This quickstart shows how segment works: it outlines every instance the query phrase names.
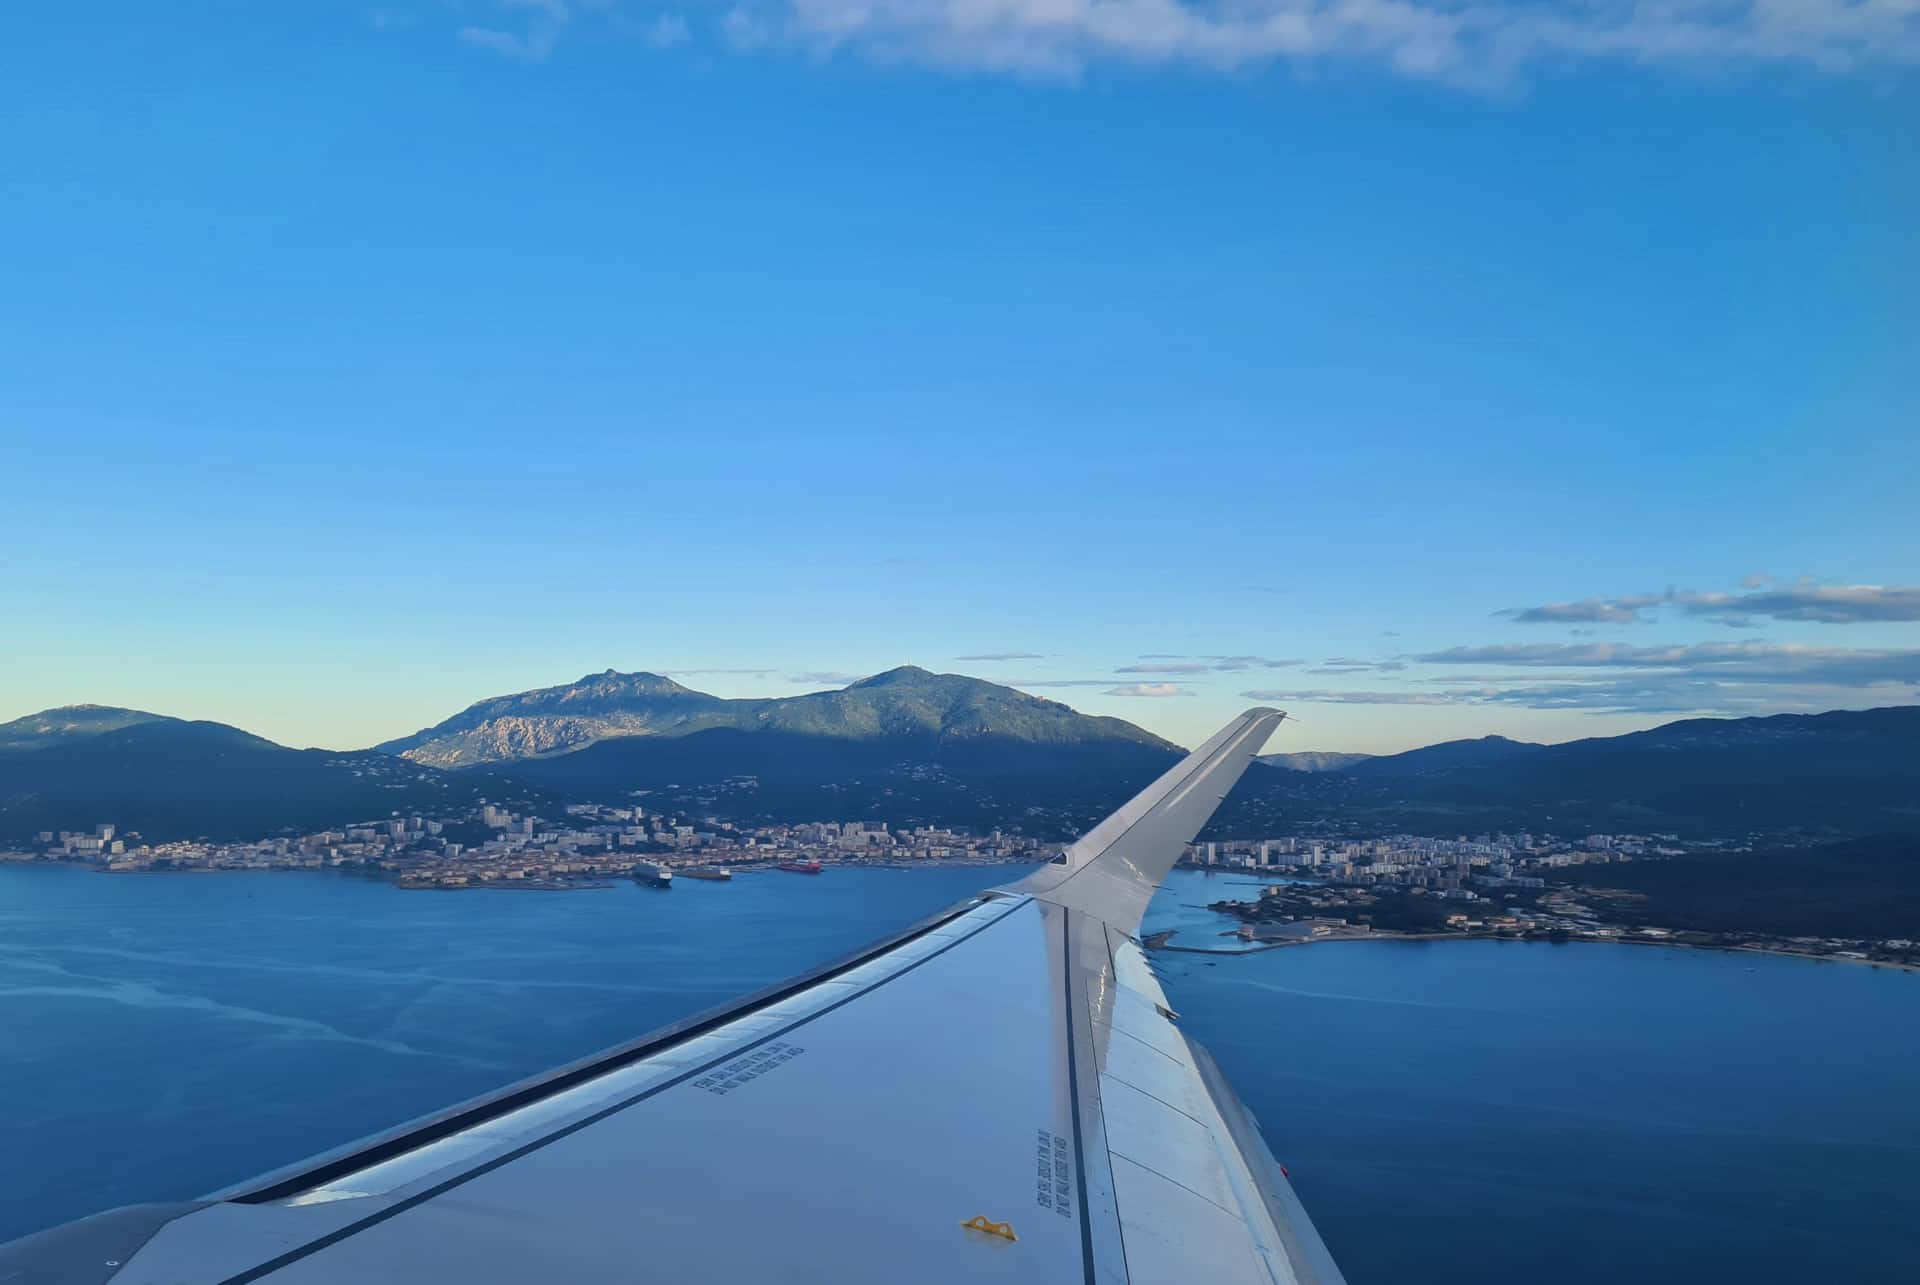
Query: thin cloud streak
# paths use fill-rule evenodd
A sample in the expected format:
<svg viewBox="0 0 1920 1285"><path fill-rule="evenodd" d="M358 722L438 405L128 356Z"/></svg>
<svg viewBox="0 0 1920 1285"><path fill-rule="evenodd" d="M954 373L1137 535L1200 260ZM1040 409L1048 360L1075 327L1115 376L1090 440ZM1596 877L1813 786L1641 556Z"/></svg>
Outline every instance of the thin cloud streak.
<svg viewBox="0 0 1920 1285"><path fill-rule="evenodd" d="M1920 683L1920 650L1820 648L1786 644L1746 642L1651 646L1637 646L1613 643L1519 644L1452 648L1415 657L1423 663L1442 665L1466 664L1567 669L1663 670L1709 676L1720 682L1808 682L1850 687L1881 683Z"/></svg>
<svg viewBox="0 0 1920 1285"><path fill-rule="evenodd" d="M1020 689L1051 688L1110 687L1115 683L1112 677L1100 678L1070 679L1051 679L994 678L986 680L1004 686Z"/></svg>
<svg viewBox="0 0 1920 1285"><path fill-rule="evenodd" d="M1395 673L1407 669L1407 662L1396 660L1372 661L1341 657L1335 657L1325 660L1320 667L1307 669L1306 673L1318 676L1332 676L1356 673Z"/></svg>
<svg viewBox="0 0 1920 1285"><path fill-rule="evenodd" d="M830 671L807 671L809 672L790 673L785 676L787 681L791 683L821 687L843 687L850 683L858 681L868 675L845 673Z"/></svg>
<svg viewBox="0 0 1920 1285"><path fill-rule="evenodd" d="M512 58L532 62L541 62L549 57L557 42L557 30L548 24L537 24L525 33L516 33L493 28L470 26L459 28L457 38L464 43Z"/></svg>
<svg viewBox="0 0 1920 1285"><path fill-rule="evenodd" d="M1261 668L1269 669L1295 666L1305 663L1298 659L1280 659L1243 655L1209 655L1191 659L1174 654L1155 653L1142 656L1143 663L1119 667L1114 671L1118 674L1131 675L1164 674L1195 675L1219 672L1238 672Z"/></svg>
<svg viewBox="0 0 1920 1285"><path fill-rule="evenodd" d="M1104 694L1110 696L1144 698L1166 698L1185 694L1185 690L1176 683L1134 683L1109 688Z"/></svg>
<svg viewBox="0 0 1920 1285"><path fill-rule="evenodd" d="M1327 689L1250 691L1242 694L1253 699L1369 705L1500 705L1535 709L1627 713L1761 714L1909 703L1920 693L1920 650L1824 648L1757 642L1641 646L1613 643L1549 643L1456 647L1412 657L1420 663L1438 666L1495 666L1522 671L1517 674L1467 674L1423 679L1420 689L1357 691Z"/></svg>
<svg viewBox="0 0 1920 1285"><path fill-rule="evenodd" d="M1763 577L1746 577L1747 592L1705 592L1669 589L1663 593L1589 599L1511 609L1496 614L1524 623L1626 624L1649 622L1663 609L1733 627L1747 627L1762 619L1833 624L1878 623L1920 621L1920 588L1867 585L1830 585L1807 581L1771 588Z"/></svg>
<svg viewBox="0 0 1920 1285"><path fill-rule="evenodd" d="M1436 706L1472 703L1463 694L1427 691L1348 691L1333 689L1255 689L1239 693L1243 698L1263 702L1274 702L1379 705L1429 705Z"/></svg>
<svg viewBox="0 0 1920 1285"><path fill-rule="evenodd" d="M844 53L876 62L1071 80L1095 65L1183 68L1225 73L1272 65L1365 64L1407 78L1487 93L1511 86L1541 67L1599 63L1674 69L1796 67L1827 75L1869 74L1920 65L1920 29L1912 0L1594 0L1548 6L1523 0L1118 0L940 0L742 0L709 25L708 40L739 55L782 48L822 58ZM542 57L571 11L558 0L529 0L500 7L536 11L526 36L476 26L462 29L462 39L517 57Z"/></svg>

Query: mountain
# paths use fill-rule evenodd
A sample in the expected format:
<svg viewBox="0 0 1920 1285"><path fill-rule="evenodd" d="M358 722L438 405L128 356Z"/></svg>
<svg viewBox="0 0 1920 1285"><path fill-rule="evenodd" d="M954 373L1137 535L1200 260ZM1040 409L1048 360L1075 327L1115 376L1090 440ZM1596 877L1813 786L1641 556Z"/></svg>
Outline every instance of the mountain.
<svg viewBox="0 0 1920 1285"><path fill-rule="evenodd" d="M1271 767L1298 772L1324 772L1341 771L1375 756L1362 753L1315 751L1262 754L1256 760Z"/></svg>
<svg viewBox="0 0 1920 1285"><path fill-rule="evenodd" d="M1465 768L1503 764L1548 748L1535 743L1516 741L1496 734L1483 737L1443 742L1394 755L1373 757L1349 765L1342 770L1357 776L1406 776L1443 775Z"/></svg>
<svg viewBox="0 0 1920 1285"><path fill-rule="evenodd" d="M142 723L171 720L147 712L108 706L80 704L41 711L0 725L0 751L37 749Z"/></svg>
<svg viewBox="0 0 1920 1285"><path fill-rule="evenodd" d="M609 737L660 733L684 729L730 705L759 704L755 702L731 702L689 689L661 675L646 673L620 674L611 669L568 684L483 700L443 722L374 748L429 766L456 768L573 750Z"/></svg>
<svg viewBox="0 0 1920 1285"><path fill-rule="evenodd" d="M661 734L616 736L573 752L500 764L500 770L539 787L582 797L616 795L635 789L668 791L655 803L705 807L747 820L884 819L897 823L1011 825L1035 834L1061 834L1096 820L1178 759L1181 749L1123 720L1084 715L1063 704L976 679L907 666L856 682L847 688L773 700L736 702Z"/></svg>
<svg viewBox="0 0 1920 1285"><path fill-rule="evenodd" d="M1371 760L1329 773L1266 772L1249 776L1216 817L1215 833L1284 833L1299 826L1336 825L1358 834L1404 831L1444 834L1518 828L1569 834L1616 831L1731 835L1760 830L1795 830L1835 836L1920 831L1920 706L1738 719L1687 719L1637 733L1544 746L1493 738L1453 742Z"/></svg>
<svg viewBox="0 0 1920 1285"><path fill-rule="evenodd" d="M286 829L305 831L487 797L502 800L527 794L526 787L485 773L449 774L372 751L294 750L224 724L140 714L130 723L119 717L135 711L108 711L76 717L70 709L49 711L5 725L9 739L0 745L0 839L25 839L42 830L86 829L105 821L152 842L183 838L252 839Z"/></svg>
<svg viewBox="0 0 1920 1285"><path fill-rule="evenodd" d="M868 818L905 822L1019 825L1032 833L1056 833L1091 823L1178 758L1181 749L1123 720L1082 715L1063 704L971 678L907 666L835 690L769 700L722 700L652 674L602 673L568 685L480 702L450 720L375 751L293 750L231 727L121 711L51 711L6 725L14 747L0 750L0 838L21 838L43 829L82 829L107 820L151 840L181 837L251 838L288 828L314 829L421 808L443 810L484 796L499 802L624 797L636 789L683 792L685 806L775 819Z"/></svg>
<svg viewBox="0 0 1920 1285"><path fill-rule="evenodd" d="M904 666L836 690L768 700L722 700L651 674L598 674L575 684L486 701L393 747L479 763L452 772L388 752L293 750L231 727L95 706L50 710L0 726L0 839L109 821L148 837L249 838L426 808L443 811L485 798L542 805L652 791L651 806L744 820L883 819L896 824L1010 825L1037 836L1066 836L1085 828L1178 759L1179 748L1121 719L1101 718L985 681ZM1464 834L1500 829L1558 833L1669 832L1725 838L1763 830L1832 837L1920 832L1920 706L1759 718L1682 720L1643 732L1544 746L1487 736L1367 759L1311 772L1266 762L1249 771L1208 828L1212 838L1318 832Z"/></svg>
<svg viewBox="0 0 1920 1285"><path fill-rule="evenodd" d="M1604 907L1608 920L1705 931L1882 939L1920 936L1920 834L1876 835L1807 848L1691 856L1674 860L1621 863L1583 869L1578 877L1590 887L1586 899Z"/></svg>
<svg viewBox="0 0 1920 1285"><path fill-rule="evenodd" d="M1062 747L1112 743L1144 747L1163 754L1179 754L1178 747L1122 719L1081 714L1069 706L975 678L952 674L936 674L914 666L903 666L853 683L841 690L742 704L753 706L731 725L744 729L861 740L930 736L952 741L970 738L998 738L1039 746Z"/></svg>
<svg viewBox="0 0 1920 1285"><path fill-rule="evenodd" d="M579 750L599 742L647 737L676 737L717 729L846 740L881 740L921 736L941 738L1000 737L1037 745L1071 745L1107 741L1144 745L1171 753L1176 747L1120 719L1085 716L1064 705L972 678L905 666L856 682L843 689L783 698L729 700L694 691L657 674L604 672L571 684L483 701L438 725L375 748L424 764L449 768L528 759Z"/></svg>

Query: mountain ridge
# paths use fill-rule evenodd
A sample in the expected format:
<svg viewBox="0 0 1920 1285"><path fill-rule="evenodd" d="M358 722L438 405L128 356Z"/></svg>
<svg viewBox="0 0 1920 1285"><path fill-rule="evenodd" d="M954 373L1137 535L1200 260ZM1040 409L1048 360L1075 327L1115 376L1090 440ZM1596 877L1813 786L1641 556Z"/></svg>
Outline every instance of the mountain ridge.
<svg viewBox="0 0 1920 1285"><path fill-rule="evenodd" d="M0 724L0 751L40 748L77 737L85 737L147 722L175 722L180 720L129 708L92 704L76 704L49 708Z"/></svg>
<svg viewBox="0 0 1920 1285"><path fill-rule="evenodd" d="M1266 831L1287 818L1295 824L1337 824L1371 832L1455 833L1513 827L1565 833L1628 831L1728 835L1772 830L1841 835L1920 830L1920 706L1727 719L1691 718L1632 733L1542 746L1494 738L1444 743L1326 773L1265 772L1248 780L1215 818L1221 830Z"/></svg>
<svg viewBox="0 0 1920 1285"><path fill-rule="evenodd" d="M964 675L935 673L909 664L866 677L841 688L786 697L729 699L701 693L655 673L607 670L570 683L482 701L439 723L373 748L427 765L448 768L508 763L583 750L596 743L630 737L676 737L722 728L865 740L936 735L951 737L994 735L1040 744L1069 745L1104 740L1128 741L1174 752L1178 747L1122 719L1082 714L1065 705Z"/></svg>
<svg viewBox="0 0 1920 1285"><path fill-rule="evenodd" d="M109 821L152 842L189 838L252 839L283 831L306 831L475 800L483 794L497 799L528 795L529 786L484 772L453 774L374 752L290 748L224 723L155 716L132 724L54 738L30 747L0 748L0 838L21 839L43 830L84 829Z"/></svg>
<svg viewBox="0 0 1920 1285"><path fill-rule="evenodd" d="M663 675L642 671L622 674L610 668L569 683L481 700L439 723L371 748L431 766L453 768L505 761L576 749L611 736L656 734L689 722L723 705L721 699L692 690Z"/></svg>
<svg viewBox="0 0 1920 1285"><path fill-rule="evenodd" d="M594 699L665 699L671 733L608 736L580 745L448 770L379 751L292 750L234 727L102 706L61 707L0 726L0 837L109 821L156 836L245 836L445 805L473 798L606 801L648 788L684 806L747 819L802 820L836 817L1015 826L1048 838L1092 824L1176 760L1181 749L1122 720L1087 717L1064 705L959 675L901 667L839 689L770 700L726 702L657 676L588 675L598 692L555 703L591 718ZM1545 746L1493 737L1443 743L1316 772L1263 761L1247 773L1210 828L1214 837L1303 832L1452 834L1518 828L1566 834L1663 831L1725 836L1794 830L1813 837L1920 831L1920 705L1869 710L1676 721L1643 731ZM471 706L498 709L514 709L511 696Z"/></svg>

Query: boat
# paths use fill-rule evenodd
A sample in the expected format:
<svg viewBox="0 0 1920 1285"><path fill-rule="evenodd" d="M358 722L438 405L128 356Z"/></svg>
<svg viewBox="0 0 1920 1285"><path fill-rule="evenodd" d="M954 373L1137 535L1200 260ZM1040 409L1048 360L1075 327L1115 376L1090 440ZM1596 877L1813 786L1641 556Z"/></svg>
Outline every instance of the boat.
<svg viewBox="0 0 1920 1285"><path fill-rule="evenodd" d="M821 862L817 860L791 860L779 862L777 868L781 870L796 873L816 875L822 872L823 867Z"/></svg>
<svg viewBox="0 0 1920 1285"><path fill-rule="evenodd" d="M682 869L679 873L683 878L702 880L727 881L732 879L733 875L732 871L725 867L709 865Z"/></svg>
<svg viewBox="0 0 1920 1285"><path fill-rule="evenodd" d="M650 862L640 862L635 865L632 872L635 880L646 885L659 888L670 888L674 876L672 870L663 865Z"/></svg>

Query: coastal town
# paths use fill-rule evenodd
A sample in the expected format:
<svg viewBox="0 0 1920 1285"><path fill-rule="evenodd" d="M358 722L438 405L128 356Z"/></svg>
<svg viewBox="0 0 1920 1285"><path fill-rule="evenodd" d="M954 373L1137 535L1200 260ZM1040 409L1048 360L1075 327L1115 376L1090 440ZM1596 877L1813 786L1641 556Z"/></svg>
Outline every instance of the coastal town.
<svg viewBox="0 0 1920 1285"><path fill-rule="evenodd" d="M1625 863L1741 853L1756 840L1695 840L1669 833L1557 835L1498 832L1445 838L1400 834L1364 839L1294 836L1189 844L1180 866L1230 876L1259 889L1253 898L1222 898L1208 907L1239 922L1231 945L1151 936L1149 945L1173 951L1231 952L1356 939L1488 937L1558 941L1586 940L1767 951L1853 961L1920 965L1920 939L1783 936L1752 932L1699 931L1652 922L1636 894L1609 887L1608 868ZM632 805L571 804L550 818L489 804L447 817L394 816L301 835L236 842L179 841L148 843L106 821L87 831L40 832L31 843L0 851L0 861L57 861L87 864L107 873L345 869L383 876L405 889L583 891L631 878L668 885L674 876L724 879L737 870L780 868L812 873L831 867L1038 863L1058 854L1061 845L998 829L980 835L953 828L845 820L760 826L648 808Z"/></svg>
<svg viewBox="0 0 1920 1285"><path fill-rule="evenodd" d="M0 860L49 860L88 863L108 872L357 869L391 876L401 887L436 889L503 888L565 890L602 886L609 880L657 871L775 865L904 865L934 862L971 864L1042 860L1042 844L998 830L977 836L931 826L893 828L872 822L831 822L746 827L724 820L655 813L639 805L570 804L555 817L541 817L489 804L452 817L396 816L303 835L227 843L184 841L148 843L105 822L85 832L39 832L32 844L0 851Z"/></svg>
<svg viewBox="0 0 1920 1285"><path fill-rule="evenodd" d="M1638 895L1609 886L1607 867L1621 863L1748 851L1751 841L1685 840L1674 834L1592 834L1576 840L1528 833L1493 833L1448 840L1403 834L1361 841L1286 839L1192 845L1183 864L1201 869L1272 876L1253 900L1221 899L1208 908L1239 919L1238 947L1174 945L1172 932L1157 935L1150 943L1162 949L1232 953L1317 942L1363 939L1476 937L1564 942L1578 940L1758 951L1851 961L1920 966L1920 940L1904 937L1866 939L1691 930L1649 922Z"/></svg>

